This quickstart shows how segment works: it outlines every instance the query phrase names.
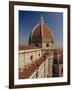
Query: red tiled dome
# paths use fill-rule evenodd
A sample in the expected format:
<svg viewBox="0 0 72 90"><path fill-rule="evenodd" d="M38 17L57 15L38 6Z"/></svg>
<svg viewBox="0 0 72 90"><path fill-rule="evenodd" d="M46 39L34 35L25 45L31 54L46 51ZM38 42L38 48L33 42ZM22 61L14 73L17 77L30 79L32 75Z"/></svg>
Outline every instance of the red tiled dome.
<svg viewBox="0 0 72 90"><path fill-rule="evenodd" d="M40 42L44 41L45 43L45 41L49 42L53 42L52 36L50 30L47 25L43 22L41 22L35 26L30 36L29 41L30 42L36 42L34 41Z"/></svg>

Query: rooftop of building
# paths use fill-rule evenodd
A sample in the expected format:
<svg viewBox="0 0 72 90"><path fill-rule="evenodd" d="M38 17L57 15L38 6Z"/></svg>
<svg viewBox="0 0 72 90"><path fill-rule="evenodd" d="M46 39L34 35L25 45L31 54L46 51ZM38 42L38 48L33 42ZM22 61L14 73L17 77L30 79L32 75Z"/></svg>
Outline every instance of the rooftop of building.
<svg viewBox="0 0 72 90"><path fill-rule="evenodd" d="M63 51L61 49L57 48L55 48L54 51L54 55L62 55L63 53Z"/></svg>
<svg viewBox="0 0 72 90"><path fill-rule="evenodd" d="M41 49L39 47L27 45L20 45L19 48L19 50L25 50L36 49Z"/></svg>
<svg viewBox="0 0 72 90"><path fill-rule="evenodd" d="M28 66L24 68L22 72L19 72L19 79L26 79L30 77L35 71L35 69L36 71L38 67L44 62L46 57L41 57L41 58L36 60L31 64Z"/></svg>
<svg viewBox="0 0 72 90"><path fill-rule="evenodd" d="M51 55L51 51L50 53L46 51L43 56L42 56L38 59L30 61L32 62L32 63L25 66L22 72L19 72L19 79L26 79L30 77L35 71L35 69L36 71L38 67L46 60L47 56Z"/></svg>

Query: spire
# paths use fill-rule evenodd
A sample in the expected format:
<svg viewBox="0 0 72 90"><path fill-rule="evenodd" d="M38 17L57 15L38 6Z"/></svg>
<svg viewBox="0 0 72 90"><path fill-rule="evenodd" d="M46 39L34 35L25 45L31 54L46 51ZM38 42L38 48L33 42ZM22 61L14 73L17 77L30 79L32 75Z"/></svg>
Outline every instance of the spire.
<svg viewBox="0 0 72 90"><path fill-rule="evenodd" d="M41 18L41 22L43 25L44 21L42 15Z"/></svg>

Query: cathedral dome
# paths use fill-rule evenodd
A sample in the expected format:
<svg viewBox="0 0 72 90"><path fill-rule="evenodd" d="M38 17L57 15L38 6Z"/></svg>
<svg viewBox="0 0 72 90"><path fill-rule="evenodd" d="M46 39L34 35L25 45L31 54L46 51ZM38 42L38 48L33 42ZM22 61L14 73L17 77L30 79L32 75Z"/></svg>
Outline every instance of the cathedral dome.
<svg viewBox="0 0 72 90"><path fill-rule="evenodd" d="M37 42L40 43L44 41L45 42L53 42L52 33L50 32L50 28L44 23L43 18L42 16L41 19L40 23L37 24L34 28L29 38L29 43L33 43Z"/></svg>

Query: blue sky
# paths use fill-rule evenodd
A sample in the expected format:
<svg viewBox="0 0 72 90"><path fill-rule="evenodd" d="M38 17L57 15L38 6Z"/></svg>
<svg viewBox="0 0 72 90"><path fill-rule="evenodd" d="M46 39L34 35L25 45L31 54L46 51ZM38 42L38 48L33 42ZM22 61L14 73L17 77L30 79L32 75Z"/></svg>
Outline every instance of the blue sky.
<svg viewBox="0 0 72 90"><path fill-rule="evenodd" d="M28 44L28 42L29 36L35 25L37 25L40 21L41 15L44 19L44 22L49 26L53 35L55 47L58 48L62 48L63 46L63 13L59 12L45 12L31 11L25 11L21 10L23 11L19 11L19 43L20 45L27 44Z"/></svg>

